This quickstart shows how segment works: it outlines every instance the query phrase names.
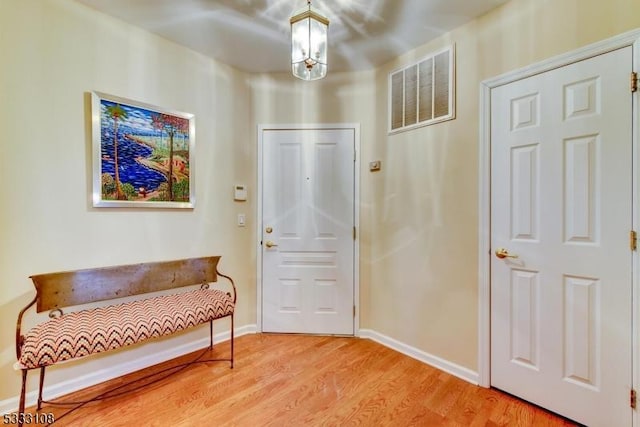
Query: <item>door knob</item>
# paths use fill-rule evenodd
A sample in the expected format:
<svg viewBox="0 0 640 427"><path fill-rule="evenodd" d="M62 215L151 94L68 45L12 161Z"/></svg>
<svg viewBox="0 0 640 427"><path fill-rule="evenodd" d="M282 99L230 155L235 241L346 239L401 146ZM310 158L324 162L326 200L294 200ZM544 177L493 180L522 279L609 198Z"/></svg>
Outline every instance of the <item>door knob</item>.
<svg viewBox="0 0 640 427"><path fill-rule="evenodd" d="M518 258L518 255L513 254L509 254L508 250L504 248L497 248L495 252L496 257L500 258L498 259L511 258Z"/></svg>
<svg viewBox="0 0 640 427"><path fill-rule="evenodd" d="M271 241L266 241L265 246L268 248L274 247L277 246L279 246Z"/></svg>

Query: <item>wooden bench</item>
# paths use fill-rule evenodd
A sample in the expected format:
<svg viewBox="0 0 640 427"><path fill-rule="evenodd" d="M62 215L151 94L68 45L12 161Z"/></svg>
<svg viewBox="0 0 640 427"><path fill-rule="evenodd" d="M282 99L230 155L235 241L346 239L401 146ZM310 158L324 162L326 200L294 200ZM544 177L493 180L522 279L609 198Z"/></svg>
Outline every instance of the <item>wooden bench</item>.
<svg viewBox="0 0 640 427"><path fill-rule="evenodd" d="M41 410L45 368L57 363L119 348L161 336L169 335L205 323L210 325L210 349L213 345L213 320L231 317L231 353L229 359L214 359L229 361L233 369L234 313L236 298L236 288L232 279L218 271L219 256L213 256L170 261L146 263L34 275L30 277L36 287L36 296L18 315L16 330L16 340L17 368L22 371L22 383L19 407L19 414L24 414L27 371L40 368L40 378L37 408ZM77 305L181 288L193 285L201 285L196 289L187 289L127 302L115 301L111 305L65 313L64 308ZM35 304L37 312L50 311L48 320L35 326L24 334L21 330L24 313ZM210 288L210 283L216 282L219 275L229 281L231 292Z"/></svg>

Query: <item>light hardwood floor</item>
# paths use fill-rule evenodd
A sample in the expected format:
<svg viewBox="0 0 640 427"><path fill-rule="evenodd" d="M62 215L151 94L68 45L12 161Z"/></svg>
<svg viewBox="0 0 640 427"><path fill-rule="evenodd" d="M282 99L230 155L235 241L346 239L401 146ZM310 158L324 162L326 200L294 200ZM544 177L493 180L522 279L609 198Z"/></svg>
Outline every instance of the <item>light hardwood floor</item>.
<svg viewBox="0 0 640 427"><path fill-rule="evenodd" d="M258 334L242 336L236 340L236 361L234 370L225 362L195 364L168 378L123 396L89 404L61 418L66 409L45 405L41 412L52 412L57 416L56 426L344 426L572 426L570 422L534 406L498 391L475 386L369 340L354 338ZM105 390L105 387L121 384L122 378L69 395L66 399L84 399ZM133 379L194 356L191 355L129 375L123 379ZM212 357L228 355L228 343L216 346L211 352Z"/></svg>

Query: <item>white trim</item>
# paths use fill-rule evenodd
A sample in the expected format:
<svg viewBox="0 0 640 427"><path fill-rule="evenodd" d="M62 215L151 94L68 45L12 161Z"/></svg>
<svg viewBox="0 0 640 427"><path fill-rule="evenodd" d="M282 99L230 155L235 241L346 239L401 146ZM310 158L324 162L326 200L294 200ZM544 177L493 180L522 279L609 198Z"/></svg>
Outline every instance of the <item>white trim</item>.
<svg viewBox="0 0 640 427"><path fill-rule="evenodd" d="M480 86L479 165L479 263L478 271L479 289L478 315L479 329L478 364L479 386L490 387L490 293L491 199L490 183L491 179L490 133L491 121L491 89L558 68L624 47L634 46L634 68L640 70L640 30L633 30L609 39L592 44L568 53L556 56L538 63L483 81ZM637 251L634 255L633 303L633 322L632 329L634 338L632 343L633 361L633 378L629 380L636 385L640 384L640 350L637 334L640 329L640 291L640 277L638 255ZM636 163L634 167L633 216L634 227L637 231L640 221L640 215L638 211L638 196L637 192L640 187L640 177L638 177L638 166L640 159L638 145L640 118L638 93L636 93L633 100L635 108L633 142ZM639 415L634 411L634 422L638 423Z"/></svg>
<svg viewBox="0 0 640 427"><path fill-rule="evenodd" d="M500 86L538 74L539 74L599 55L615 50L629 46L633 46L640 38L640 29L636 29L622 34L609 39L597 42L567 53L561 54L531 65L482 81L480 86L486 86L491 89Z"/></svg>
<svg viewBox="0 0 640 427"><path fill-rule="evenodd" d="M481 88L480 99L480 117L479 128L480 136L479 159L479 218L480 224L479 228L478 273L479 288L478 293L478 364L479 386L490 387L490 287L491 235L490 231L491 211L491 183L490 166L491 162L490 143L490 112L491 108L490 95L491 88L483 84Z"/></svg>
<svg viewBox="0 0 640 427"><path fill-rule="evenodd" d="M360 167L361 163L360 138L360 124L352 124L354 131L354 145L355 149L354 174L354 225L356 228L356 236L354 244L354 302L356 310L354 316L354 337L358 333L360 326L360 277L360 238L361 232L359 219L360 217Z"/></svg>
<svg viewBox="0 0 640 427"><path fill-rule="evenodd" d="M256 268L256 317L257 331L262 332L262 269L262 247L261 243L262 229L262 214L263 210L262 193L262 185L263 167L262 163L263 155L262 149L263 143L263 136L264 130L272 128L272 126L262 125L258 125L256 130L257 132L257 168L256 181L257 197L256 204L257 208L256 217Z"/></svg>
<svg viewBox="0 0 640 427"><path fill-rule="evenodd" d="M263 158L263 133L267 130L304 130L319 129L323 130L330 129L354 129L354 134L355 157L354 168L354 224L356 228L356 238L354 244L354 270L353 274L354 286L354 303L356 307L356 316L354 316L353 326L354 336L359 332L360 302L360 220L360 172L361 159L360 142L360 123L328 123L324 124L312 123L310 124L258 124L257 129L257 151L258 155L257 176L257 192L256 251L257 255L256 272L256 297L257 331L262 332L262 249L261 245L263 204L262 197L263 190L262 186Z"/></svg>
<svg viewBox="0 0 640 427"><path fill-rule="evenodd" d="M415 359L443 371L462 379L473 384L478 384L478 373L474 371L423 351L404 343L370 329L361 329L359 332L359 337L365 339L370 339L378 343Z"/></svg>
<svg viewBox="0 0 640 427"><path fill-rule="evenodd" d="M633 230L640 231L640 92L636 92L632 97L632 106L634 113L632 120L632 126L633 130L632 139L632 148L633 152L632 157L632 207L633 211L632 220L632 224ZM633 282L632 289L632 367L633 375L631 380L633 388L637 390L640 385L640 337L637 336L640 332L640 255L637 251L632 253ZM640 30L633 33L637 37L633 44L633 67L636 72L640 72ZM638 426L640 422L640 415L636 409L632 413L632 425Z"/></svg>
<svg viewBox="0 0 640 427"><path fill-rule="evenodd" d="M68 380L52 384L45 383L44 397L49 400L119 377L178 357L204 348L209 345L209 336L184 344L126 362L113 365L82 376L72 378ZM19 396L0 401L0 413L7 414L18 410L19 402ZM245 335L256 333L256 325L246 325L234 329L235 338ZM38 391L34 390L26 394L26 407L32 406L37 403ZM230 340L230 331L225 331L214 335L214 344Z"/></svg>

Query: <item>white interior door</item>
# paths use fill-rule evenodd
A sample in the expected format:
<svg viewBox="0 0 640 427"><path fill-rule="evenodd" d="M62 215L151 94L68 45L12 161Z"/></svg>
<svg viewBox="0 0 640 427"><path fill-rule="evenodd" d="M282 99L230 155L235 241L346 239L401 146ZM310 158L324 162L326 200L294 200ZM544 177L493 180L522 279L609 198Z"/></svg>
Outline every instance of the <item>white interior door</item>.
<svg viewBox="0 0 640 427"><path fill-rule="evenodd" d="M632 254L629 243L629 234L632 227L632 102L628 78L632 69L632 49L628 47L493 89L491 93L491 221L492 243L491 283L491 385L590 426L630 426L632 418L629 397L632 381ZM495 255L503 247L509 256L501 258Z"/></svg>
<svg viewBox="0 0 640 427"><path fill-rule="evenodd" d="M355 129L307 129L302 130L264 130L262 138L262 328L265 332L309 333L354 335L354 279Z"/></svg>

